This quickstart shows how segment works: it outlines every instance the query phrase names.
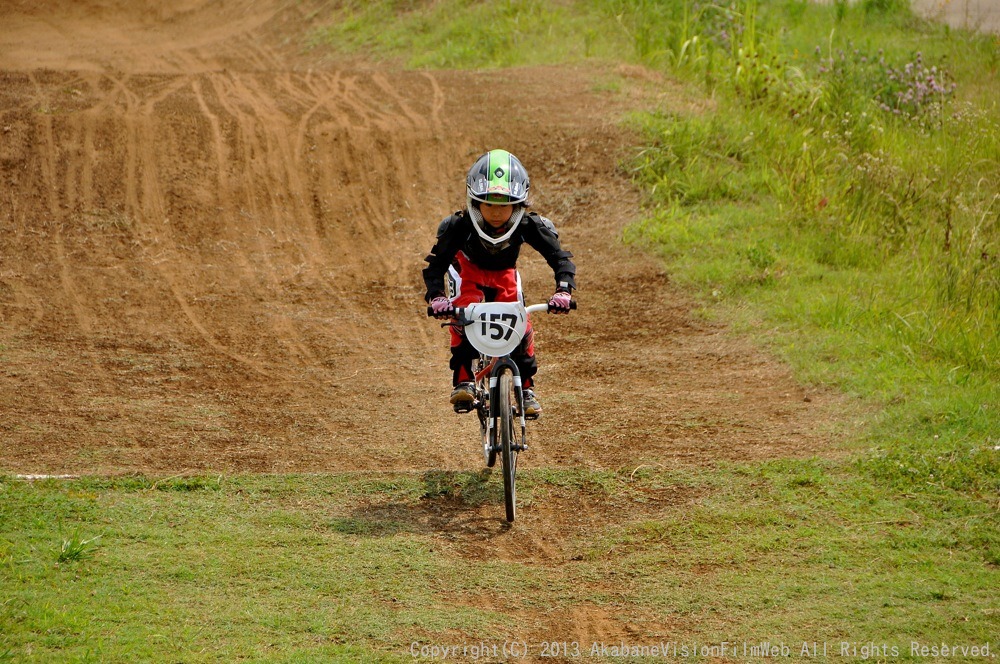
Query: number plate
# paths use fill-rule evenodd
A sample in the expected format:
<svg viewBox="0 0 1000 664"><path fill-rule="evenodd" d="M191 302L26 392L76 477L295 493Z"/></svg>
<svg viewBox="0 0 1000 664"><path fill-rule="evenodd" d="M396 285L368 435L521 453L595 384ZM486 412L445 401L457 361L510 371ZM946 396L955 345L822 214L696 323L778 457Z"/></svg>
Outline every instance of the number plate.
<svg viewBox="0 0 1000 664"><path fill-rule="evenodd" d="M470 305L466 310L466 316L474 322L465 328L465 333L474 347L479 351L491 357L504 356L514 351L520 343L527 329L527 314L523 305L519 303L490 302Z"/></svg>

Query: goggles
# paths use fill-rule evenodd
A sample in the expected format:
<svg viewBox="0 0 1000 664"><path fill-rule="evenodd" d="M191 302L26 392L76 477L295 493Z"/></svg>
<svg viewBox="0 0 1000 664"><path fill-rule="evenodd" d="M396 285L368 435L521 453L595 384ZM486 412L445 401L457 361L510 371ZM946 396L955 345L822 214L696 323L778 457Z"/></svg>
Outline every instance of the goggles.
<svg viewBox="0 0 1000 664"><path fill-rule="evenodd" d="M496 204L503 205L510 204L510 195L505 194L492 193L494 194L488 194L483 197L483 202L490 204Z"/></svg>

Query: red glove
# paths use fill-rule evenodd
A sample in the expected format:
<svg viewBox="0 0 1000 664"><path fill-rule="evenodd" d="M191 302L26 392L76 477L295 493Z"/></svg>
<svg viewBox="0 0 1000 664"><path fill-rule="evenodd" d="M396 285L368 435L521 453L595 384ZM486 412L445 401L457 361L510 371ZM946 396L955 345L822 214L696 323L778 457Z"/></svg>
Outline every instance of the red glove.
<svg viewBox="0 0 1000 664"><path fill-rule="evenodd" d="M571 302L571 293L564 291L557 291L550 299L548 303L549 313L569 313Z"/></svg>
<svg viewBox="0 0 1000 664"><path fill-rule="evenodd" d="M430 304L434 317L439 319L452 317L454 313L454 308L451 301L447 298L439 295L431 300Z"/></svg>

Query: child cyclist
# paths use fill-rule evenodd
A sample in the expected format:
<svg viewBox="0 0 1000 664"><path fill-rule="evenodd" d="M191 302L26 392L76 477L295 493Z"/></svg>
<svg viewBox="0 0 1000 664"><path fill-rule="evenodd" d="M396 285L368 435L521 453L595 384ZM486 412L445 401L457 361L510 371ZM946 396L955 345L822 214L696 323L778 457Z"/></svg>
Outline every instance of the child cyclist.
<svg viewBox="0 0 1000 664"><path fill-rule="evenodd" d="M516 262L522 245L526 243L542 254L555 274L555 291L548 303L550 312L569 313L576 270L571 253L562 249L557 231L550 220L534 212L528 212L529 177L522 163L508 151L496 149L479 157L467 174L467 206L443 220L438 229L436 244L425 260L428 264L423 273L427 291L425 296L436 318L450 318L456 308L483 301L513 302L521 298ZM475 397L471 364L478 354L459 328L451 327L451 368L453 372L453 390L450 399L455 411L460 413L470 411ZM519 347L512 355L523 380L525 417L536 418L542 409L533 390L533 377L537 370L533 340L533 331L529 320L527 331ZM449 298L444 284L449 271L457 291Z"/></svg>

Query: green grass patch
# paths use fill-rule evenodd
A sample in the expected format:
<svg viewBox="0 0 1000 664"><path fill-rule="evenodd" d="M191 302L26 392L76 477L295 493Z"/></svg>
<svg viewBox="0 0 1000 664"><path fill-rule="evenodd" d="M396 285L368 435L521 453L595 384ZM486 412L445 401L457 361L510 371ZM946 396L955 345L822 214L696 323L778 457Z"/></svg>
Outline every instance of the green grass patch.
<svg viewBox="0 0 1000 664"><path fill-rule="evenodd" d="M706 315L721 318L773 348L793 366L803 382L834 386L873 405L868 422L848 444L857 454L839 474L840 489L860 487L885 510L872 513L857 553L841 558L848 575L823 572L833 585L850 583L854 593L884 593L886 628L898 636L926 621L927 612L898 613L896 593L949 602L980 583L969 578L950 587L945 577L913 575L908 591L893 591L877 580L906 550L915 566L930 569L939 552L964 543L981 551L980 569L989 576L995 566L1000 464L1000 199L992 183L1000 181L1000 109L984 90L998 87L996 39L958 33L916 19L904 5L871 3L819 7L763 1L730 14L730 31L741 39L673 72L716 95L717 110L700 116L642 112L629 120L650 139L627 166L649 192L650 217L627 230L626 240L662 253L676 281L702 297ZM836 610L856 625L870 623L870 616ZM732 565L745 573L748 560ZM866 569L865 579L847 577Z"/></svg>
<svg viewBox="0 0 1000 664"><path fill-rule="evenodd" d="M996 509L948 488L967 483L959 469L983 459L941 459L936 467L910 468L911 460L885 456L876 475L857 471L851 461L799 460L681 471L644 467L630 471L540 470L524 473L521 485L531 497L513 528L503 523L499 478L472 473L405 473L380 476L333 475L202 478L213 490L158 490L155 479L132 478L29 482L0 477L0 652L15 661L401 661L411 659L411 648L447 644L501 644L506 640L524 640L537 656L545 640L576 641L585 653L613 633L640 646L664 640L702 643L780 641L801 649L803 643L885 643L907 648L910 641L982 644L995 636L1000 617L995 591L1000 575L1000 536ZM602 627L570 626L580 606L603 612ZM86 555L62 556L68 539L86 550ZM913 491L932 477L939 489Z"/></svg>
<svg viewBox="0 0 1000 664"><path fill-rule="evenodd" d="M407 66L440 68L461 67L493 68L584 61L590 59L611 59L617 51L627 47L628 36L622 28L613 26L598 9L571 3L554 3L541 0L507 0L487 3L453 0L432 3L391 0L379 0L372 2L347 2L326 19L324 27L317 29L309 39L313 47L331 48L339 52L382 58L402 58Z"/></svg>
<svg viewBox="0 0 1000 664"><path fill-rule="evenodd" d="M0 653L5 647L28 661L78 660L111 661L162 661L167 650L185 661L298 661L297 656L351 660L404 659L403 632L420 641L430 634L491 624L496 618L443 602L432 580L453 577L452 586L487 581L485 571L446 569L446 560L434 553L434 541L406 528L386 528L353 516L353 493L370 491L367 480L295 478L185 478L184 483L134 478L1 483L0 533L2 604L0 608ZM419 490L408 477L399 482L414 494ZM395 494L377 493L391 502Z"/></svg>

